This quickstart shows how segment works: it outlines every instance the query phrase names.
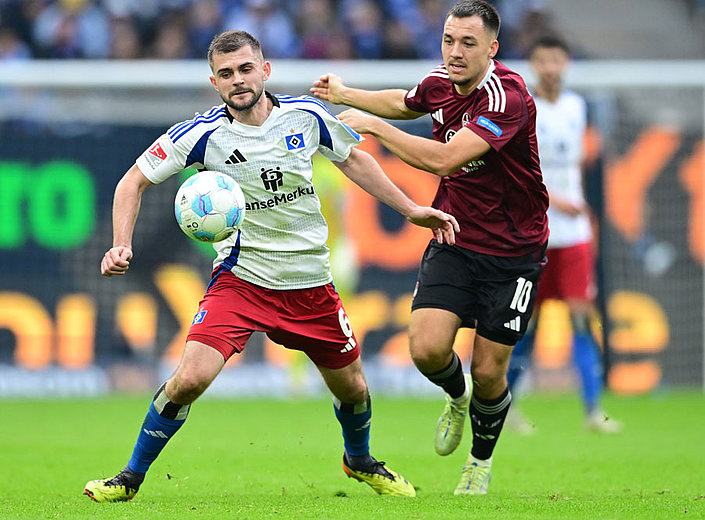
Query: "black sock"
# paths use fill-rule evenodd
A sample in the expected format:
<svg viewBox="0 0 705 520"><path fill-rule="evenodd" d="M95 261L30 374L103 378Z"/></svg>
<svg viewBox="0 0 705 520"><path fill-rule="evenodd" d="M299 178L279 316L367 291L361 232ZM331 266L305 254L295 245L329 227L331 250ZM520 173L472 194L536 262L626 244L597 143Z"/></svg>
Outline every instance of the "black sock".
<svg viewBox="0 0 705 520"><path fill-rule="evenodd" d="M424 374L430 381L439 386L454 399L462 397L466 388L466 384L462 368L462 364L457 354L453 351L453 356L449 365L442 370L438 372L430 374Z"/></svg>
<svg viewBox="0 0 705 520"><path fill-rule="evenodd" d="M130 487L134 489L138 489L143 482L146 474L133 471L129 469L129 466L126 466L121 472L128 480Z"/></svg>
<svg viewBox="0 0 705 520"><path fill-rule="evenodd" d="M476 459L485 460L491 457L500 433L511 402L511 394L507 388L498 398L488 400L480 398L473 393L470 404L470 413L473 435L473 444L471 453Z"/></svg>
<svg viewBox="0 0 705 520"><path fill-rule="evenodd" d="M351 455L346 452L345 455L346 462L349 467L357 471L361 471L367 469L374 464L374 460L369 453L359 456Z"/></svg>

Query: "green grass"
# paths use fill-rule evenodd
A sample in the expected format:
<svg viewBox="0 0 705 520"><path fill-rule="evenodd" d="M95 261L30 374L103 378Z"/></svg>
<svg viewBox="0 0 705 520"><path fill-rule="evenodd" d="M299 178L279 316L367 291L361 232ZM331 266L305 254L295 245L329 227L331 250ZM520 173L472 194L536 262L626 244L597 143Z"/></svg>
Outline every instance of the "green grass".
<svg viewBox="0 0 705 520"><path fill-rule="evenodd" d="M605 407L626 424L625 432L617 436L601 436L584 431L578 397L535 395L524 398L521 408L537 423L537 433L527 438L505 430L495 451L493 481L486 497L455 497L452 493L471 440L468 434L456 453L444 458L434 454L432 444L433 429L442 405L440 400L375 398L371 451L418 486L417 499L380 498L366 486L345 477L340 468L342 441L330 400L227 400L205 399L195 404L188 421L154 464L138 496L130 503L97 504L80 494L85 481L115 474L127 461L150 397L111 397L92 400L0 401L0 519L219 519L223 518L378 519L447 519L564 518L609 519L705 518L705 396L696 392L673 392L638 398L605 398Z"/></svg>

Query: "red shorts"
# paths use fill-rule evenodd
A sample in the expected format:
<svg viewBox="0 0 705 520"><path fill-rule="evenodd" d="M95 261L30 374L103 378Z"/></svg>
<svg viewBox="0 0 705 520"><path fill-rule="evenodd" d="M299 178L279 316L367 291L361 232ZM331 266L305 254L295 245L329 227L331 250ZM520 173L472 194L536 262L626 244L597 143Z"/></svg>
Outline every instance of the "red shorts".
<svg viewBox="0 0 705 520"><path fill-rule="evenodd" d="M199 310L194 319L187 336L187 341L197 341L217 349L227 359L235 353L243 350L253 331L264 331L271 340L288 348L303 351L318 366L334 369L343 368L359 357L359 347L339 296L332 284L312 288L295 290L274 290L261 287L238 278L229 271L216 271L215 278L199 305Z"/></svg>
<svg viewBox="0 0 705 520"><path fill-rule="evenodd" d="M571 299L586 301L592 301L595 296L593 258L591 243L587 242L563 248L548 248L546 254L548 262L542 273L538 286L537 303L548 299L558 299L562 300Z"/></svg>

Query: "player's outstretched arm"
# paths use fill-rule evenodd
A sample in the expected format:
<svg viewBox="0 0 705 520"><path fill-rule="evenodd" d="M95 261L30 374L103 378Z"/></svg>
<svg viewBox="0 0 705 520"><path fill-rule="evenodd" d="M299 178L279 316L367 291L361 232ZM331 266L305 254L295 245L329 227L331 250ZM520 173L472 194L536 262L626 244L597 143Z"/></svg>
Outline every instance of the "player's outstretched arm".
<svg viewBox="0 0 705 520"><path fill-rule="evenodd" d="M453 174L464 165L488 152L491 146L482 138L467 128L462 128L446 143L409 134L378 118L354 109L348 109L338 116L340 120L358 132L373 135L391 152L408 164L416 168L424 170L442 177Z"/></svg>
<svg viewBox="0 0 705 520"><path fill-rule="evenodd" d="M132 237L141 202L141 196L145 189L153 184L142 173L137 165L133 165L125 174L116 186L113 203L113 246L105 254L101 262L101 275L108 277L115 275L123 275L128 270L132 256Z"/></svg>
<svg viewBox="0 0 705 520"><path fill-rule="evenodd" d="M435 208L419 206L406 196L386 175L375 159L366 152L353 148L347 160L335 163L347 177L373 196L391 207L403 215L411 222L419 226L430 228L439 242L445 242L451 245L455 244L455 232L460 230L456 218Z"/></svg>
<svg viewBox="0 0 705 520"><path fill-rule="evenodd" d="M345 105L360 109L388 119L400 119L405 120L418 118L424 114L409 109L403 101L407 90L397 89L390 89L374 91L353 88L345 86L341 78L334 74L330 73L320 77L310 90L313 96L332 103Z"/></svg>

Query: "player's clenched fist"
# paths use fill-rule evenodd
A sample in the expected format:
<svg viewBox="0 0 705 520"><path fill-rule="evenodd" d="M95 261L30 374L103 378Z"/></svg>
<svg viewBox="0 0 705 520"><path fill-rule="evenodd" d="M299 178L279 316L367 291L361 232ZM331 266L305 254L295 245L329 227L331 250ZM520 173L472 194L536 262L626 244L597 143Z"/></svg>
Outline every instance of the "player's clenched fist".
<svg viewBox="0 0 705 520"><path fill-rule="evenodd" d="M101 275L108 277L115 275L124 275L129 268L130 262L132 258L132 249L123 245L118 247L114 247L106 252L101 262Z"/></svg>

